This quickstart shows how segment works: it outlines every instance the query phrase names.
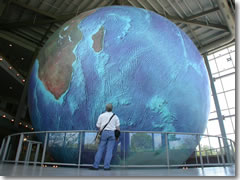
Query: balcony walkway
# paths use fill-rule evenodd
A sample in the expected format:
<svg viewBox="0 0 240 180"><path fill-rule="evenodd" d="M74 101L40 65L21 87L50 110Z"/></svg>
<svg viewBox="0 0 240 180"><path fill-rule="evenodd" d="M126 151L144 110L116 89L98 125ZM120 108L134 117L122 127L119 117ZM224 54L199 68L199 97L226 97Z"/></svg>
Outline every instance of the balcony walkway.
<svg viewBox="0 0 240 180"><path fill-rule="evenodd" d="M0 165L0 176L49 176L86 176L92 177L97 176L122 176L126 177L137 176L143 177L144 176L235 176L235 166L219 167L212 167L196 168L182 169L172 168L168 169L158 168L113 168L109 171L105 171L102 169L96 170L98 171L92 170L87 169L89 168L66 167L62 167L54 168L51 166L45 167L29 165L25 165L21 164L17 165L5 163Z"/></svg>

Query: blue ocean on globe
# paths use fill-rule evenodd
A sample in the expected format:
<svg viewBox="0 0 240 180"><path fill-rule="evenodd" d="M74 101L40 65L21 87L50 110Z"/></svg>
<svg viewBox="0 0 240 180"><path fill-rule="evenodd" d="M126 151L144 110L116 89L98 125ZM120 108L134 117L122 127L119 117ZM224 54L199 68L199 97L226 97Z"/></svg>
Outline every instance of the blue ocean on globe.
<svg viewBox="0 0 240 180"><path fill-rule="evenodd" d="M190 38L173 23L167 19L153 12L143 9L124 6L109 6L88 11L77 16L63 24L49 39L39 53L33 66L29 85L28 98L29 111L33 126L36 131L79 130L96 130L96 122L98 117L105 109L107 103L113 103L113 112L117 114L120 120L121 130L132 131L151 131L174 132L203 133L206 127L210 106L210 89L208 75L203 59L198 50ZM77 149L69 151L58 145L53 154L54 158L62 162L70 162L76 159ZM184 155L177 161L182 162L190 155L197 145L196 141L190 148L191 150ZM89 158L82 154L82 158L87 162ZM122 144L127 143L121 140Z"/></svg>

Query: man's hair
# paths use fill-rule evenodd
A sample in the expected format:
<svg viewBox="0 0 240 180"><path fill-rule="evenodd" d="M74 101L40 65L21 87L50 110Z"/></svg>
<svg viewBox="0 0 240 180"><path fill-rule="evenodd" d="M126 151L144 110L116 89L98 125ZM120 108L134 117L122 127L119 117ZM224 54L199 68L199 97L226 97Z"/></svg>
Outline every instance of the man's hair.
<svg viewBox="0 0 240 180"><path fill-rule="evenodd" d="M111 112L113 108L112 104L107 104L106 107L106 111Z"/></svg>

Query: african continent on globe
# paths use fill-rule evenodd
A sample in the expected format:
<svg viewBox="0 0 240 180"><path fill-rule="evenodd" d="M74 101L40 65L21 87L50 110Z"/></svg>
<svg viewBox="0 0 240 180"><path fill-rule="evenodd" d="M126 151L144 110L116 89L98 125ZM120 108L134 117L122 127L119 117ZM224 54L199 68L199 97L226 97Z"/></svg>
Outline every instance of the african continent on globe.
<svg viewBox="0 0 240 180"><path fill-rule="evenodd" d="M54 33L41 50L36 60L32 70L29 88L28 102L33 126L36 131L59 130L95 130L97 118L105 109L107 103L113 103L113 111L119 116L121 130L140 131L188 132L197 133L203 133L205 129L208 118L210 102L210 90L208 76L203 59L198 50L188 36L174 24L165 18L151 11L127 6L110 6L85 12L75 17L64 24Z"/></svg>

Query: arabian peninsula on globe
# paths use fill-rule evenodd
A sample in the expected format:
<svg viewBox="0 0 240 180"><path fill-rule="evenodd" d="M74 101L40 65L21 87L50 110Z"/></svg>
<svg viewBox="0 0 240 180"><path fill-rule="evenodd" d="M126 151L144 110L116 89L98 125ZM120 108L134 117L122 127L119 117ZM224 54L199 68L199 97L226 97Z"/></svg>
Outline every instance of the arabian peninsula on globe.
<svg viewBox="0 0 240 180"><path fill-rule="evenodd" d="M85 12L68 21L57 30L47 42L38 55L33 67L29 86L28 101L33 126L36 131L65 130L96 130L96 122L98 117L105 109L107 103L113 103L113 110L119 117L121 130L136 131L152 131L175 132L203 133L207 125L210 103L210 89L207 71L203 59L198 50L188 36L173 23L156 13L142 9L124 6L110 6Z"/></svg>

